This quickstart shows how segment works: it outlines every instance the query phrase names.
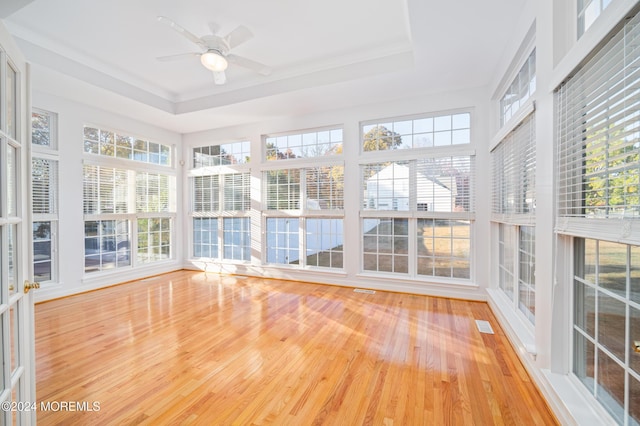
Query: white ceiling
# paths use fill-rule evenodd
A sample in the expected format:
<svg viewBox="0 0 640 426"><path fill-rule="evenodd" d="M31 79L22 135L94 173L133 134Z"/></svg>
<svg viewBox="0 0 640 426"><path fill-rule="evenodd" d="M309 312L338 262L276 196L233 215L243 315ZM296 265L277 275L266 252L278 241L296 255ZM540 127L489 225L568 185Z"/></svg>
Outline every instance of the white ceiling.
<svg viewBox="0 0 640 426"><path fill-rule="evenodd" d="M0 15L29 60L34 63L34 87L38 90L91 103L91 99L100 99L98 105L182 133L318 111L463 88L485 86L490 82L525 0L465 0L436 2L431 0L192 0L2 0ZM267 77L233 65L227 70L227 85L215 87L211 73L202 67L196 56L173 62L158 62L156 57L200 50L197 46L156 19L158 15L166 16L198 36L208 34L208 23L218 24L222 36L241 24L250 29L255 37L236 48L233 53L267 64L274 71Z"/></svg>

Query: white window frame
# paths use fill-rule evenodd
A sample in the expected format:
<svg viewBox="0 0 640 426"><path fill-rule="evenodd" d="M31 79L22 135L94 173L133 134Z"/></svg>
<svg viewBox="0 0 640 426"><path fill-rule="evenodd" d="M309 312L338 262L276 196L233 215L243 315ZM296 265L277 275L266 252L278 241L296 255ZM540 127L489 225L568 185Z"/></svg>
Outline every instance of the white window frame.
<svg viewBox="0 0 640 426"><path fill-rule="evenodd" d="M360 157L358 161L361 169L359 188L361 193L360 208L360 275L367 276L390 277L425 282L436 282L467 285L475 279L474 251L475 193L475 149L473 149L474 121L472 109L455 110L435 112L399 117L364 121L360 123ZM427 219L469 222L468 257L468 277L425 275L418 274L418 265L417 230L418 219ZM364 150L364 139L368 129L386 123L399 123L414 122L424 118L451 117L468 114L469 126L469 138L467 143L423 147L423 146L405 149ZM468 211L426 211L419 209L417 198L417 161L433 159L458 158L469 157L469 178ZM365 264L364 229L366 219L407 219L408 227L407 272L398 272L380 271L366 268ZM393 202L389 209L368 209L364 199L365 184L362 170L370 164L390 163L407 163L409 171L408 186L410 190L408 197L408 205L406 209L398 203L397 207ZM455 256L448 259L453 263ZM369 258L374 253L368 252ZM392 124L390 129L396 128Z"/></svg>
<svg viewBox="0 0 640 426"><path fill-rule="evenodd" d="M227 147L233 152L251 154L245 149L249 142L245 140L239 140L190 148L191 166L187 176L189 181L190 198L189 203L189 256L191 260L207 263L214 261L232 264L251 264L251 214L252 210L251 189L251 168L250 159L246 162L229 162L229 164L219 164L223 161L211 161L215 164L210 165L201 157L203 148L209 149L216 146ZM225 247L229 247L226 238L236 230L229 230L225 234L225 219L243 219L249 222L248 231L248 246L242 245L235 247L234 252L241 250L241 259L225 257ZM195 221L203 219L216 219L215 235L216 241L199 245L208 247L217 246L217 252L213 257L209 251L209 256L197 256L196 243L197 243ZM228 210L227 195L225 188L226 176L237 175L242 176L243 184L240 188L240 195L249 199L241 202L243 208L239 210ZM216 199L206 198L200 201L201 207L208 203L211 208L206 211L196 206L196 180L211 177L213 185L209 187ZM213 159L222 159L217 154ZM235 185L233 195L237 193ZM250 254L245 255L247 249ZM199 235L204 235L201 231Z"/></svg>
<svg viewBox="0 0 640 426"><path fill-rule="evenodd" d="M141 267L151 266L173 261L176 253L175 241L177 210L176 200L177 196L177 174L174 166L117 157L84 152L83 159L83 167L94 167L120 170L126 173L128 177L124 210L120 211L91 213L84 212L84 223L109 220L128 221L129 251L129 263L120 267L101 269L94 271L84 272L84 279L90 279L108 274L137 269ZM152 219L150 218L169 219L170 223L170 255L166 258L153 261L144 261L138 259L138 219ZM161 208L157 211L147 211L149 206L139 211L136 198L138 193L137 178L137 173L168 176L168 199L165 208ZM149 141L145 138L141 138L103 126L98 126L91 124L85 124L85 128L91 128L114 133L128 138ZM175 164L174 148L165 144L154 142L159 146L169 147L169 164ZM83 231L84 239L87 238Z"/></svg>
<svg viewBox="0 0 640 426"><path fill-rule="evenodd" d="M345 216L344 203L344 160L342 152L343 130L341 126L331 126L321 128L266 135L262 136L262 144L265 155L265 161L262 165L261 170L262 189L261 226L263 230L262 253L261 264L282 268L305 269L327 272L339 273L344 272L344 251L330 249L322 250L342 257L341 261L334 263L331 257L328 266L307 263L307 259L310 247L307 243L308 234L307 219L332 219L341 221L342 235L330 240L331 244L336 243L344 244L344 220ZM286 264L270 261L268 254L269 244L269 235L267 235L267 222L276 219L285 219L294 217L298 222L297 234L298 244L297 251L299 258L296 264ZM280 137L287 139L293 137L302 141L305 135L319 135L321 132L332 136L327 140L329 149L316 151L322 155L301 157L276 156L276 158L267 159L268 143ZM315 205L308 191L307 179L309 170L337 167L336 171L342 171L341 182L343 187L341 196L333 199L334 191L329 197L329 207L324 209L319 200ZM276 171L295 171L299 176L299 182L294 184L299 186L299 192L294 199L287 201L287 209L269 208L269 184L266 174Z"/></svg>
<svg viewBox="0 0 640 426"><path fill-rule="evenodd" d="M625 390L622 419L614 419L598 401L595 387L580 380L575 371L580 367L577 362L581 353L574 339L574 331L579 328L577 312L582 305L573 283L580 280L581 254L576 242L583 239L636 247L640 245L640 233L635 225L638 215L616 214L621 210L637 208L637 203L621 204L607 202L594 204L590 212L588 191L607 192L597 185L587 190L588 164L577 158L594 157L595 150L591 144L605 139L604 151L615 151L616 142L630 143L634 148L624 154L638 155L640 151L633 143L637 137L628 140L620 136L637 125L637 118L632 110L628 115L616 108L626 105L636 81L613 78L617 76L630 76L636 68L624 66L637 60L637 51L623 48L627 45L626 35L637 38L640 15L628 16L614 34L609 34L598 49L584 56L578 67L563 75L564 81L558 85L554 100L557 112L556 147L556 236L559 248L568 254L565 262L560 263L559 274L563 285L571 289L568 303L572 311L567 337L570 342L568 369L569 375L577 391L592 403L602 422L631 424L631 420L625 407L630 400L628 387L631 374L635 380L640 379L638 373L630 373L627 367L630 347L634 339L629 333L630 307L640 308L638 304L607 290L599 288L599 283L589 283L588 288L626 304L623 320L626 328L623 340L625 360L614 362L623 369ZM591 108L584 108L583 98L600 100L589 104ZM603 81L602 85L589 85L584 82ZM607 158L608 165L601 170L605 176L611 164ZM614 353L605 348L602 352L609 356ZM600 29L600 22L596 22L592 30ZM627 267L625 280L629 280L629 269L632 265ZM621 114L625 118L617 120L611 118ZM613 11L617 6L610 6L606 12ZM592 39L590 30L584 39ZM590 343L597 342L598 334L596 329L596 336ZM595 316L599 314L596 303ZM593 117L605 117L604 121ZM587 358L586 352L582 352L583 358ZM619 55L615 61L610 58ZM621 5L625 2L614 2Z"/></svg>
<svg viewBox="0 0 640 426"><path fill-rule="evenodd" d="M58 114L47 110L36 108L32 108L32 114L47 116L49 125L47 133L48 133L49 145L31 144L30 181L30 193L33 193L33 171L32 160L37 159L49 161L55 165L54 175L50 182L50 190L53 191L50 201L49 213L32 213L31 218L31 226L32 251L31 272L30 272L32 280L36 280L35 272L34 268L38 261L35 257L33 234L33 224L41 222L49 222L50 230L50 256L51 268L49 280L39 281L43 285L47 285L59 282L58 237L59 209L59 164L60 166L58 147Z"/></svg>

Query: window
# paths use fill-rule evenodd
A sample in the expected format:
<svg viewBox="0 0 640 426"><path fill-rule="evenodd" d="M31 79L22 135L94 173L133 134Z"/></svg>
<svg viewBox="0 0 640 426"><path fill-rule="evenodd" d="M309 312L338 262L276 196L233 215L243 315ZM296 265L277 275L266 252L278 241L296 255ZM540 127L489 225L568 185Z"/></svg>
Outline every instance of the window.
<svg viewBox="0 0 640 426"><path fill-rule="evenodd" d="M250 251L251 247L250 230L250 218L246 217L237 217L229 218L225 217L223 220L223 258L231 260L249 261L251 257Z"/></svg>
<svg viewBox="0 0 640 426"><path fill-rule="evenodd" d="M194 167L191 172L191 208L193 236L192 255L197 258L235 260L245 262L251 260L250 210L251 206L251 180L247 165L250 155L249 142L233 142L217 145L193 148Z"/></svg>
<svg viewBox="0 0 640 426"><path fill-rule="evenodd" d="M467 280L471 278L471 238L474 206L473 195L475 156L469 154L468 148L455 145L470 144L470 113L465 112L448 115L430 115L397 120L369 122L362 125L363 151L385 151L384 161L362 161L361 166L362 267L363 271L391 273L422 280L435 278ZM409 159L399 148L424 148ZM430 142L414 144L418 140Z"/></svg>
<svg viewBox="0 0 640 426"><path fill-rule="evenodd" d="M366 271L376 271L400 273L404 274L408 273L409 238L408 227L408 219L392 218L377 218L373 219L363 219L363 269Z"/></svg>
<svg viewBox="0 0 640 426"><path fill-rule="evenodd" d="M54 150L57 146L57 115L51 112L35 109L32 113L32 152L31 175L33 260L33 280L41 283L57 280L57 266L56 245L58 217L58 153Z"/></svg>
<svg viewBox="0 0 640 426"><path fill-rule="evenodd" d="M422 116L411 119L404 119L389 121L382 121L368 122L362 126L362 143L363 151L381 151L412 148L419 148L467 144L471 142L470 129L470 113L460 113L449 115Z"/></svg>
<svg viewBox="0 0 640 426"><path fill-rule="evenodd" d="M243 217L233 218L238 220L218 220L218 218L229 214L242 216L248 213L250 209L250 173L222 173L214 175L194 176L192 180L192 207L194 240L193 241L193 257L212 258L218 258L221 253L217 250L221 244L217 239L223 237L225 249L222 253L224 259L241 260L250 260L249 249L250 242L249 217Z"/></svg>
<svg viewBox="0 0 640 426"><path fill-rule="evenodd" d="M417 254L417 274L424 276L470 279L470 271L471 224L469 221L453 220L417 219L417 241L418 245Z"/></svg>
<svg viewBox="0 0 640 426"><path fill-rule="evenodd" d="M121 133L88 126L84 126L84 151L85 153L131 160L139 162L169 166L171 165L171 147L169 146L121 134Z"/></svg>
<svg viewBox="0 0 640 426"><path fill-rule="evenodd" d="M193 148L193 167L197 168L224 165L239 164L244 164L249 162L250 158L250 142L244 141L201 147Z"/></svg>
<svg viewBox="0 0 640 426"><path fill-rule="evenodd" d="M193 219L194 236L193 234L194 247L194 257L201 258L219 258L218 229L218 218L201 218L197 217Z"/></svg>
<svg viewBox="0 0 640 426"><path fill-rule="evenodd" d="M595 21L602 12L611 2L611 0L577 0L577 20L578 24L577 29L577 35L579 39Z"/></svg>
<svg viewBox="0 0 640 426"><path fill-rule="evenodd" d="M311 131L303 133L285 134L265 137L266 155L266 160L279 160L299 158L320 157L342 153L342 129L322 129L315 131Z"/></svg>
<svg viewBox="0 0 640 426"><path fill-rule="evenodd" d="M288 264L297 264L299 261L299 246L300 242L299 233L300 220L297 218L266 218L267 247L267 263Z"/></svg>
<svg viewBox="0 0 640 426"><path fill-rule="evenodd" d="M32 113L32 145L39 147L44 147L52 149L57 149L57 115L51 112L35 109Z"/></svg>
<svg viewBox="0 0 640 426"><path fill-rule="evenodd" d="M265 221L266 239L264 262L268 263L300 268L343 268L344 166L340 158L342 151L342 129L321 129L300 133L266 136L264 140L268 160L284 160L285 168L270 167L263 171L263 213L266 217ZM317 160L312 163L305 158L316 156Z"/></svg>
<svg viewBox="0 0 640 426"><path fill-rule="evenodd" d="M343 268L343 219L339 218L308 218L305 220L306 228L306 265L313 267Z"/></svg>
<svg viewBox="0 0 640 426"><path fill-rule="evenodd" d="M637 424L640 420L640 359L636 344L640 339L640 307L638 298L640 258L640 237L635 229L640 213L640 136L638 128L636 65L640 59L640 51L633 47L640 30L640 17L636 15L628 20L568 79L556 90L555 99L557 127L556 153L557 181L557 230L560 242L573 241L573 280L564 284L573 287L573 302L572 371L588 391L611 415L619 424ZM584 7L591 7L591 3L579 2ZM604 3L592 7L602 8Z"/></svg>
<svg viewBox="0 0 640 426"><path fill-rule="evenodd" d="M536 51L534 49L525 62L503 96L500 100L500 110L501 126L505 125L509 120L520 109L536 90Z"/></svg>
<svg viewBox="0 0 640 426"><path fill-rule="evenodd" d="M159 164L171 164L170 158L163 159L163 145L146 143L147 150L145 157L148 161L141 161L135 157L135 143L140 142L130 137L99 129L85 127L85 148L89 135L96 135L102 156L112 148L118 161L109 160L107 164L120 164L119 168L87 161L84 166L84 188L83 195L85 226L85 273L90 273L126 267L134 267L172 258L172 242L173 224L176 214L176 179L175 174ZM104 139L115 144L103 144ZM126 141L133 142L127 146Z"/></svg>
<svg viewBox="0 0 640 426"><path fill-rule="evenodd" d="M266 222L266 263L335 268L342 268L342 261L344 192L344 167L336 165L296 169L285 169L264 171L266 207L264 214L268 215ZM281 217L281 210L287 210L289 215L285 217ZM305 253L307 257L300 259L300 253ZM301 237L306 234L306 239Z"/></svg>
<svg viewBox="0 0 640 426"><path fill-rule="evenodd" d="M53 281L55 277L54 263L55 243L54 237L56 233L58 216L57 203L57 179L58 164L57 160L46 159L33 157L32 162L32 198L33 228L33 242L34 280L38 282Z"/></svg>
<svg viewBox="0 0 640 426"><path fill-rule="evenodd" d="M104 270L131 265L130 238L130 224L128 220L104 220L102 221L85 221L85 273Z"/></svg>
<svg viewBox="0 0 640 426"><path fill-rule="evenodd" d="M573 372L591 393L620 424L635 424L640 421L640 354L637 347L640 336L640 298L637 291L640 281L640 246L622 244L592 239L577 238L575 242L574 311L573 343L574 349Z"/></svg>
<svg viewBox="0 0 640 426"><path fill-rule="evenodd" d="M499 287L514 304L514 309L518 309L530 322L534 324L535 278L535 226L531 225L535 222L535 172L536 168L535 131L535 113L531 113L508 134L491 152L492 170L492 222L499 224L499 254L498 259Z"/></svg>

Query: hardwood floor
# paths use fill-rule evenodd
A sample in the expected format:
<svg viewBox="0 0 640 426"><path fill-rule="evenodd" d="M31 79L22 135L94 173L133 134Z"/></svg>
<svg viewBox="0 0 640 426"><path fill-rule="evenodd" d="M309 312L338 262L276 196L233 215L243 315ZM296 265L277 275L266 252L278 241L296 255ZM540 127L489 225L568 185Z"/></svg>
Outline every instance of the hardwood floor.
<svg viewBox="0 0 640 426"><path fill-rule="evenodd" d="M348 288L284 281L213 275L190 271L178 272L36 305L37 402L70 401L99 403L99 411L38 411L38 424L241 424L429 425L556 424L555 420L500 329L487 304L395 293L360 294ZM488 319L496 334L480 334L473 320Z"/></svg>

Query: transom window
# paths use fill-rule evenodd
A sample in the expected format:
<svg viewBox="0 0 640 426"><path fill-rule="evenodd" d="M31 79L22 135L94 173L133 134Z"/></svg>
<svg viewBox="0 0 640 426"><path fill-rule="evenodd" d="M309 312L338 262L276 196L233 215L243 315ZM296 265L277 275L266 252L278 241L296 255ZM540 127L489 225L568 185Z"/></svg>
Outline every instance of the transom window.
<svg viewBox="0 0 640 426"><path fill-rule="evenodd" d="M264 136L264 140L266 149L266 159L269 161L299 158L320 157L330 155L342 154L343 133L341 128L336 128L332 129L324 129L299 133Z"/></svg>
<svg viewBox="0 0 640 426"><path fill-rule="evenodd" d="M610 4L612 0L577 0L577 23L578 21L577 30L577 35L579 39L595 21L606 7Z"/></svg>
<svg viewBox="0 0 640 426"><path fill-rule="evenodd" d="M157 143L112 131L88 126L84 126L84 153L130 160L146 163L171 166L171 146Z"/></svg>
<svg viewBox="0 0 640 426"><path fill-rule="evenodd" d="M534 49L522 66L503 96L500 100L501 126L508 122L533 94L536 89L536 51Z"/></svg>
<svg viewBox="0 0 640 426"><path fill-rule="evenodd" d="M243 164L249 163L250 159L250 141L240 141L208 146L193 148L193 167L196 168L216 166L222 165Z"/></svg>
<svg viewBox="0 0 640 426"><path fill-rule="evenodd" d="M472 141L470 131L471 126L469 113L459 113L455 114L430 116L421 116L416 118L385 121L368 122L362 126L362 145L363 151L381 151L412 148L424 148L468 144Z"/></svg>

